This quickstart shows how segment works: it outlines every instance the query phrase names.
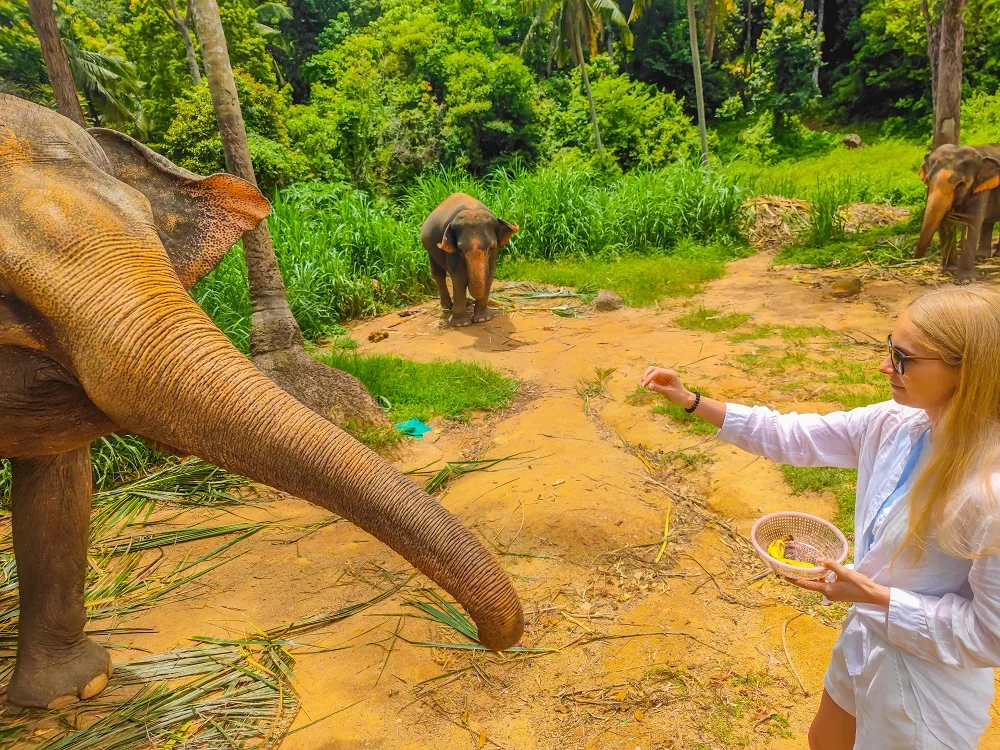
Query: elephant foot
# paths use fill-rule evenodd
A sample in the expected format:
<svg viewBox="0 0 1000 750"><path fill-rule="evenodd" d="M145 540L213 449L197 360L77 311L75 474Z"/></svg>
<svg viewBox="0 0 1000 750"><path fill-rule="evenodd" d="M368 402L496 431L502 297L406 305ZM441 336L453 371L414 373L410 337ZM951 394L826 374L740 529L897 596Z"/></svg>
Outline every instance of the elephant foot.
<svg viewBox="0 0 1000 750"><path fill-rule="evenodd" d="M498 310L488 308L482 312L474 314L472 321L474 323L479 323L486 322L494 318L498 314Z"/></svg>
<svg viewBox="0 0 1000 750"><path fill-rule="evenodd" d="M449 319L449 325L453 327L466 327L470 325L472 321L471 317L468 313L458 314L453 313Z"/></svg>
<svg viewBox="0 0 1000 750"><path fill-rule="evenodd" d="M969 284L975 281L975 271L964 271L960 270L955 273L954 280L956 284Z"/></svg>
<svg viewBox="0 0 1000 750"><path fill-rule="evenodd" d="M66 652L59 651L40 657L33 657L19 651L13 676L8 687L7 701L18 706L58 710L97 696L106 688L113 671L113 666L108 652L103 646L85 638L80 645Z"/></svg>

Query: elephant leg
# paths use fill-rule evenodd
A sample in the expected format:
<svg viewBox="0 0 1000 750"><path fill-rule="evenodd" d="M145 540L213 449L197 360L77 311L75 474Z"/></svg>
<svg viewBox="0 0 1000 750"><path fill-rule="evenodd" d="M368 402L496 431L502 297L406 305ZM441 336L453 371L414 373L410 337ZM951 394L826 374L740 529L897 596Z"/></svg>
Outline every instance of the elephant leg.
<svg viewBox="0 0 1000 750"><path fill-rule="evenodd" d="M454 298L454 302L449 323L450 325L460 327L468 326L471 322L471 316L468 310L467 297L467 293L468 279L466 270L462 267L457 269L453 269L451 274L453 286Z"/></svg>
<svg viewBox="0 0 1000 750"><path fill-rule="evenodd" d="M980 261L988 259L991 255L994 223L987 223L983 222L981 233L976 253L976 259Z"/></svg>
<svg viewBox="0 0 1000 750"><path fill-rule="evenodd" d="M431 257L429 260L430 270L438 288L441 305L443 310L448 311L452 309L453 305L452 300L447 287L447 283L446 279L447 275L446 269L442 267Z"/></svg>
<svg viewBox="0 0 1000 750"><path fill-rule="evenodd" d="M497 315L497 311L488 307L489 296L488 295L485 299L475 301L474 312L472 318L472 323L479 323L488 321Z"/></svg>
<svg viewBox="0 0 1000 750"><path fill-rule="evenodd" d="M6 696L15 705L58 709L95 696L106 688L113 668L107 651L84 634L86 618L84 599L92 479L89 446L59 455L13 460L12 502L14 550L19 578L20 609L16 663Z"/></svg>
<svg viewBox="0 0 1000 750"><path fill-rule="evenodd" d="M976 255L979 244L981 232L981 223L973 220L966 229L964 241L960 243L957 249L959 254L958 261L958 266L955 272L955 282L969 282L975 280L975 269Z"/></svg>

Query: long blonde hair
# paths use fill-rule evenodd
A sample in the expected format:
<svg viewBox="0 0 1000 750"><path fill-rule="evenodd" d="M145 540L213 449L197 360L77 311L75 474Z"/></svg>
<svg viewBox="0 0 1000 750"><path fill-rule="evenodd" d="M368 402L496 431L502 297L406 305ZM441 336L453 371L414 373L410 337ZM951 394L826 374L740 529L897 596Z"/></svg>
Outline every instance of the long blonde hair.
<svg viewBox="0 0 1000 750"><path fill-rule="evenodd" d="M959 368L958 387L933 426L933 446L911 492L909 527L901 550L916 541L917 555L931 537L942 550L957 557L973 559L1000 552L1000 505L993 489L993 474L1000 470L1000 291L981 284L960 287L950 286L921 295L907 309L922 344L943 358L946 363Z"/></svg>

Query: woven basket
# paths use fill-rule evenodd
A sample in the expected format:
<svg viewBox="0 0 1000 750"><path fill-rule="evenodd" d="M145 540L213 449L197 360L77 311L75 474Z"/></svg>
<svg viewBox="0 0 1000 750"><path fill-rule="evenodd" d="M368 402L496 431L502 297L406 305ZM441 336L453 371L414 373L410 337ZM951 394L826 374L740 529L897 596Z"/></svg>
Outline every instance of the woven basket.
<svg viewBox="0 0 1000 750"><path fill-rule="evenodd" d="M820 551L820 556L833 560L840 564L844 562L848 553L848 543L843 533L828 521L808 514L796 512L780 512L766 515L758 520L752 527L751 540L759 556L781 577L814 580L825 577L830 571L822 566L806 567L792 566L779 561L768 554L767 549L771 542L790 535L795 541L805 543Z"/></svg>

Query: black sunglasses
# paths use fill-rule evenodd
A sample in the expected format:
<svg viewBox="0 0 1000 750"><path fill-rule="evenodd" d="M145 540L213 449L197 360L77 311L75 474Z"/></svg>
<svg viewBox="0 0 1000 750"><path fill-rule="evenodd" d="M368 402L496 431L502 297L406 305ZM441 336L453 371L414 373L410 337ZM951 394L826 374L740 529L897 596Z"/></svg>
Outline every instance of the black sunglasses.
<svg viewBox="0 0 1000 750"><path fill-rule="evenodd" d="M900 375L904 375L904 363L908 360L941 360L943 357L922 357L905 354L893 346L891 334L887 336L887 340L889 355L894 371Z"/></svg>

